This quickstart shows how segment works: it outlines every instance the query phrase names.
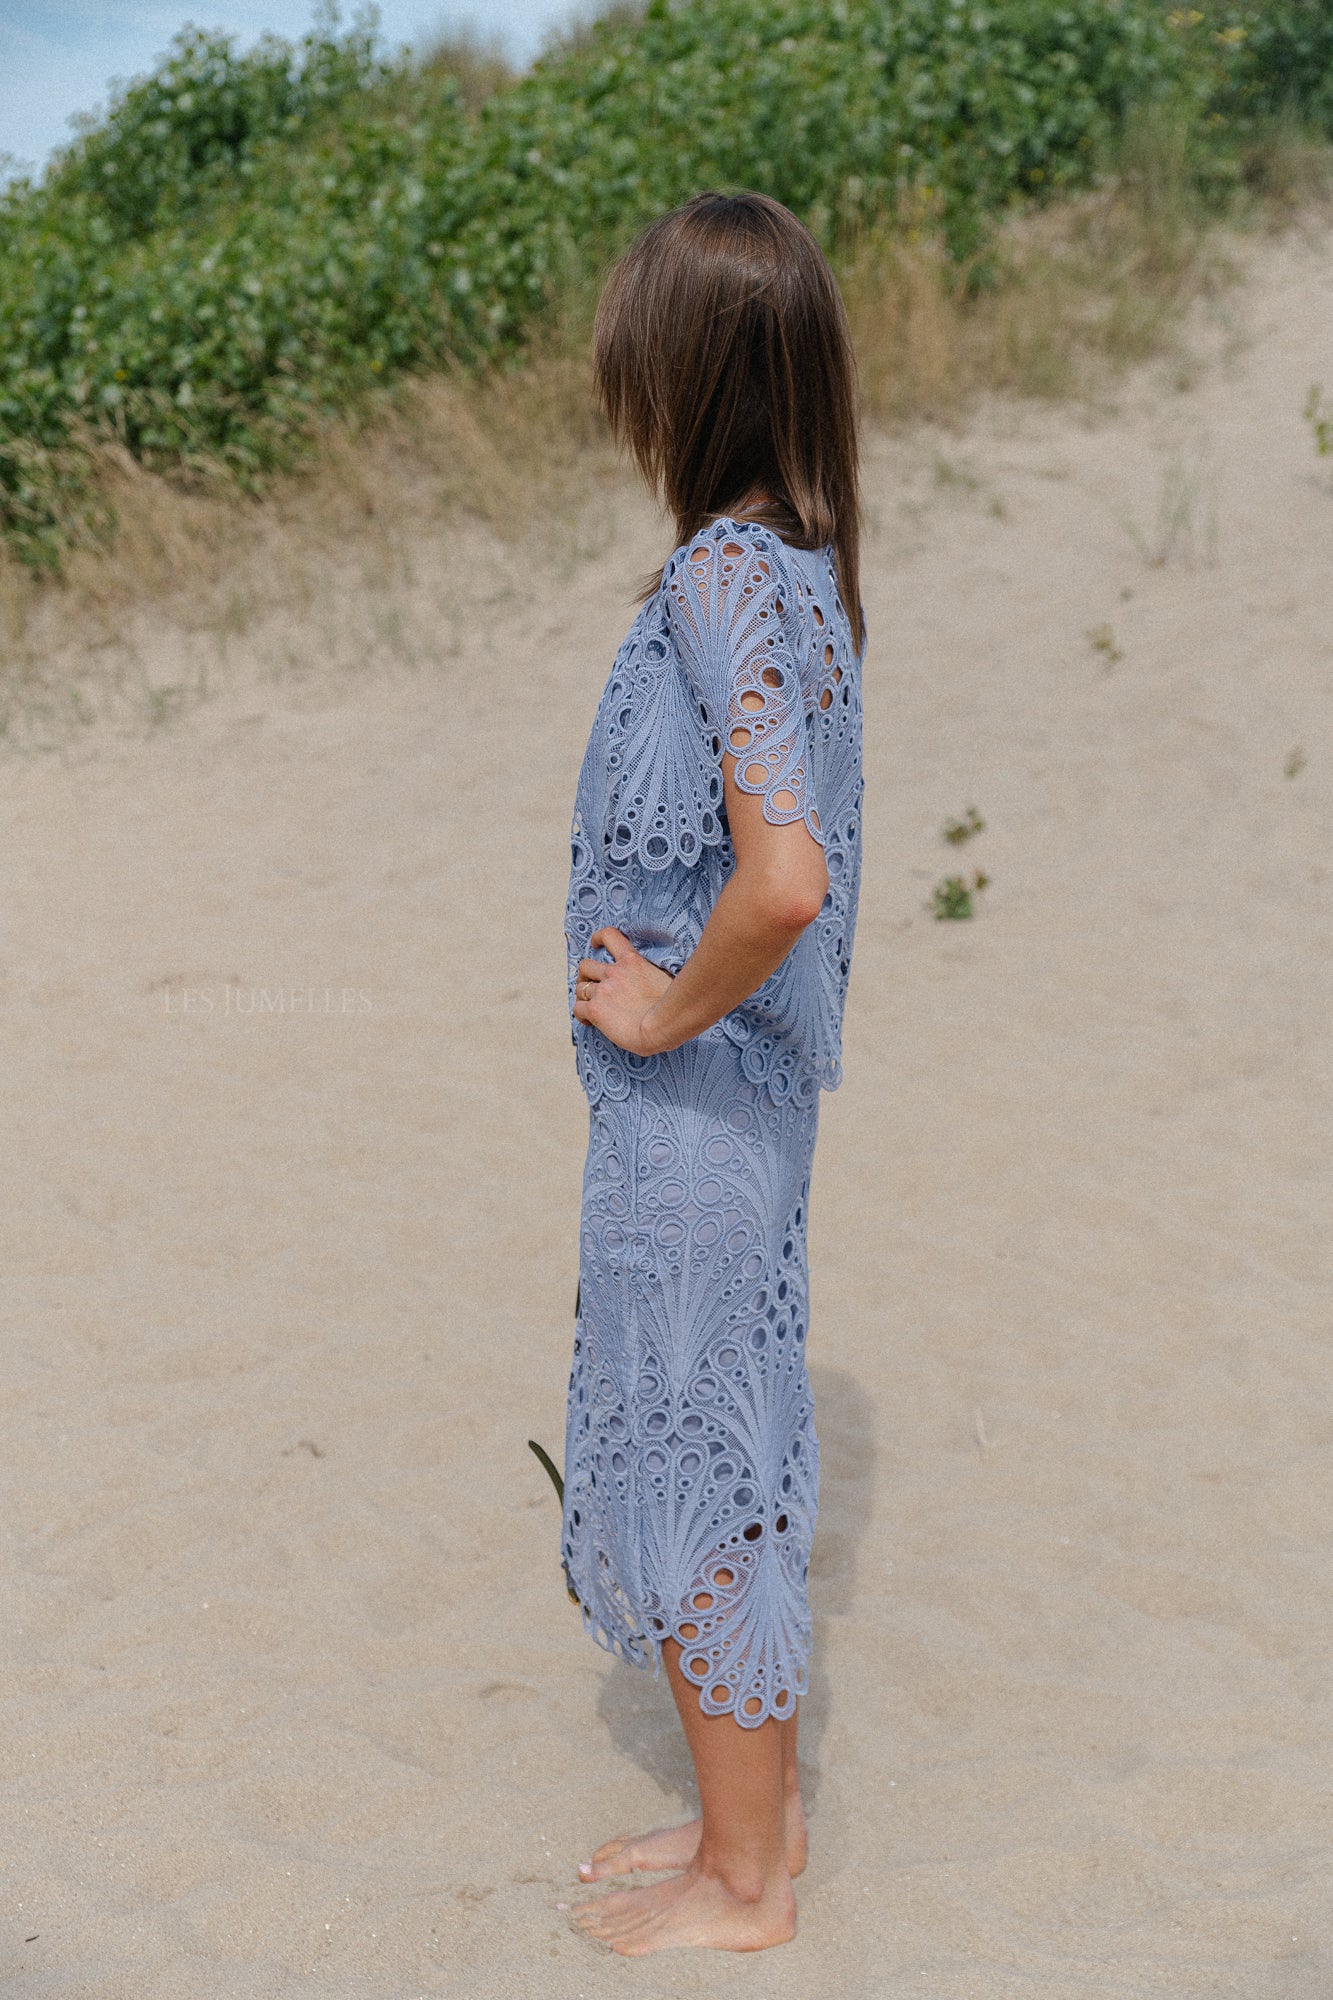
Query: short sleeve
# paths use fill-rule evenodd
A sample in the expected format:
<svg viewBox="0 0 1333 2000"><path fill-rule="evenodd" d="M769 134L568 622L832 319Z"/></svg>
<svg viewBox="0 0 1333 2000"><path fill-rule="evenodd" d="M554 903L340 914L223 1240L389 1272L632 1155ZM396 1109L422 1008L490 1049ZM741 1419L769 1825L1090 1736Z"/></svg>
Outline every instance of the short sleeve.
<svg viewBox="0 0 1333 2000"><path fill-rule="evenodd" d="M761 525L722 521L708 528L675 553L664 579L667 616L681 665L708 730L718 763L727 751L735 758L735 779L741 790L762 796L764 818L783 825L804 819L813 837L823 842L811 785L809 749L801 677L790 639L796 605L779 538Z"/></svg>

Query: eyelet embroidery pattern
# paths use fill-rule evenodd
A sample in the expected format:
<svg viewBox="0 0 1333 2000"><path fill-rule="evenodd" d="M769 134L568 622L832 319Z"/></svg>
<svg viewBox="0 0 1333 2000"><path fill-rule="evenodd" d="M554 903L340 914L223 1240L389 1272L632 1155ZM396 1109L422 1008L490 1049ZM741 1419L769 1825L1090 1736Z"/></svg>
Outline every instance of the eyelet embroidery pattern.
<svg viewBox="0 0 1333 2000"><path fill-rule="evenodd" d="M611 867L634 861L651 872L659 872L676 863L691 867L708 847L718 845L725 837L721 772L700 757L699 732L687 691L676 668L669 636L656 622L640 617L618 657L607 692L604 726L605 766L608 778L605 855ZM650 709L655 725L650 731L635 726L638 715Z"/></svg>
<svg viewBox="0 0 1333 2000"><path fill-rule="evenodd" d="M729 1038L741 1052L743 1072L776 1102L811 1103L841 1080L841 1030L857 910L862 792L860 666L829 551L797 551L762 526L723 519L676 551L666 566L660 591L642 608L616 658L596 716L579 783L572 833L567 932L571 1029L580 1076L590 1103L621 1097L661 1059L631 1057L572 1017L576 968L597 928L613 923L642 951L673 972L689 957L734 862L720 786L725 730L742 789L763 793L765 817L782 824L801 817L823 846L830 885L824 908L771 978L704 1038Z"/></svg>
<svg viewBox="0 0 1333 2000"><path fill-rule="evenodd" d="M778 1105L741 1075L734 1045L700 1038L660 1059L654 1075L624 1100L607 1099L591 1109L580 1253L580 1312L569 1389L562 1554L566 1578L599 1645L638 1665L657 1664L664 1639L678 1641L682 1671L698 1688L704 1713L731 1714L745 1728L789 1714L806 1687L811 1634L806 1581L817 1508L819 1457L805 1356L807 1318L806 1219L818 1110Z"/></svg>
<svg viewBox="0 0 1333 2000"><path fill-rule="evenodd" d="M778 825L805 818L819 840L818 814L808 803L807 742L800 677L789 644L785 621L791 591L775 551L723 530L706 532L673 558L662 580L669 599L669 615L684 672L693 687L714 755L732 754L737 786L762 797L764 818Z"/></svg>

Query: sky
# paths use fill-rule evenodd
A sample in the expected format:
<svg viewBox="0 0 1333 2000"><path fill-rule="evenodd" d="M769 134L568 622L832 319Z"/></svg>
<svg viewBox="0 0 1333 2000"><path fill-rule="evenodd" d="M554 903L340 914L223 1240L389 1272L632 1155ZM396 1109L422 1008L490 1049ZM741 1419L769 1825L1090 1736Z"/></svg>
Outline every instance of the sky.
<svg viewBox="0 0 1333 2000"><path fill-rule="evenodd" d="M247 47L267 30L295 40L311 26L315 0L193 0L193 4L175 4L175 0L0 0L0 152L30 172L44 165L52 150L70 138L69 118L75 113L103 108L111 79L136 77L151 70L177 30L188 23L231 31ZM523 64L538 53L545 32L588 10L570 0L443 0L379 0L381 36L390 48L430 40L435 33L465 25L503 40L513 60ZM345 26L355 9L349 0L340 8Z"/></svg>

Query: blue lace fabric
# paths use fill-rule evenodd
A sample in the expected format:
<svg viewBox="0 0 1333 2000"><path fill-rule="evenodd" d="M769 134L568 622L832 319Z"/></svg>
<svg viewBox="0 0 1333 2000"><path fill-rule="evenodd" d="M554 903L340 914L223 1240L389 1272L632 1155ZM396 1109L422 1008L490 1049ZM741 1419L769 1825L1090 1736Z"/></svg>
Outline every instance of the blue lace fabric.
<svg viewBox="0 0 1333 2000"><path fill-rule="evenodd" d="M674 553L618 652L595 718L576 793L566 925L572 1034L591 1119L581 1221L578 1309L568 1403L562 1554L567 1580L598 1643L631 1662L658 1666L663 1640L674 1638L705 1713L731 1713L743 1727L790 1714L806 1686L811 1634L806 1581L818 1499L818 1449L805 1355L808 1314L806 1226L820 1092L841 1081L841 1028L856 918L862 797L860 655L838 593L832 550L795 550L763 526L722 519ZM683 1047L649 1059L629 1055L571 1015L576 969L598 927L615 925L647 956L674 974L691 954L734 862L722 792L723 753L771 823L803 822L824 848L830 887L822 910L775 973L742 1005Z"/></svg>

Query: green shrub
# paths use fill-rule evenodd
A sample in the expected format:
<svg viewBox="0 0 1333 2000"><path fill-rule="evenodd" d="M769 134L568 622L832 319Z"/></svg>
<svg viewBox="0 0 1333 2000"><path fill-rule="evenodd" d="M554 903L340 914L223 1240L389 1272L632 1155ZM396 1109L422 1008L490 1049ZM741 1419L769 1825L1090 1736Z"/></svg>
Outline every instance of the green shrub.
<svg viewBox="0 0 1333 2000"><path fill-rule="evenodd" d="M707 185L759 187L805 215L828 246L871 219L938 236L961 268L975 258L995 220L1011 205L1086 185L1104 165L1128 112L1146 108L1219 149L1233 128L1292 103L1329 117L1333 48L1323 0L1225 0L1207 11L1168 12L1152 0L653 0L642 17L610 16L477 104L441 64L380 57L372 12L342 33L332 4L295 49L270 38L245 55L225 36L185 30L153 75L121 92L103 123L86 129L38 184L19 183L0 196L0 529L30 561L53 563L80 520L77 427L110 429L150 464L216 464L252 485L303 450L316 424L406 369L513 354L645 219Z"/></svg>
<svg viewBox="0 0 1333 2000"><path fill-rule="evenodd" d="M1208 8L1194 26L1210 37L1219 53L1213 107L1227 117L1243 122L1290 114L1333 135L1333 9L1328 0L1222 0Z"/></svg>
<svg viewBox="0 0 1333 2000"><path fill-rule="evenodd" d="M364 19L345 37L338 37L336 13L324 8L313 30L296 48L268 34L250 52L238 56L228 36L187 26L176 38L157 70L148 78L118 92L103 123L85 122L82 139L66 152L48 180L47 195L56 204L88 197L117 242L129 241L200 208L211 196L242 191L260 180L272 147L297 144L332 112L356 115L352 100L390 74L375 56L372 24Z"/></svg>

